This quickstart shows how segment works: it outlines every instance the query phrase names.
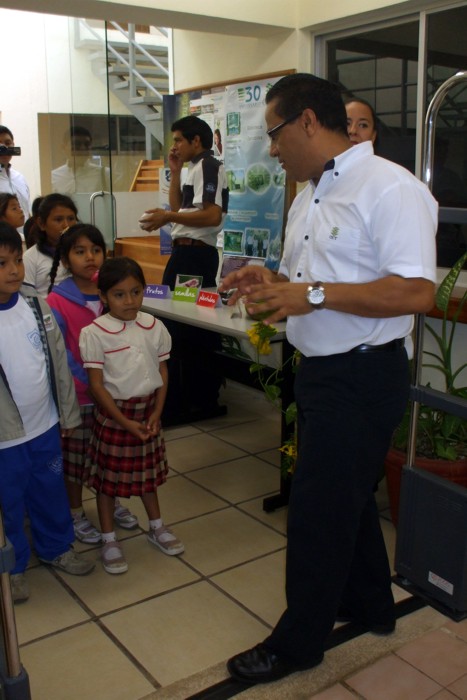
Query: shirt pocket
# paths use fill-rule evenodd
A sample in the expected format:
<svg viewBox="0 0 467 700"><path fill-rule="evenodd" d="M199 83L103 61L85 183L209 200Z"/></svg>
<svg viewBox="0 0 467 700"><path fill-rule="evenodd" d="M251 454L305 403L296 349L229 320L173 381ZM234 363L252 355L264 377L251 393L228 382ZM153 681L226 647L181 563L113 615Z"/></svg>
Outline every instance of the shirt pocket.
<svg viewBox="0 0 467 700"><path fill-rule="evenodd" d="M125 379L129 376L134 375L138 377L143 376L145 371L143 355L139 349L130 345L123 345L118 347L105 350L104 355L105 369L111 379L115 381Z"/></svg>
<svg viewBox="0 0 467 700"><path fill-rule="evenodd" d="M320 228L315 238L314 245L314 257L312 265L313 272L326 281L354 282L358 281L361 233L360 229L328 224Z"/></svg>

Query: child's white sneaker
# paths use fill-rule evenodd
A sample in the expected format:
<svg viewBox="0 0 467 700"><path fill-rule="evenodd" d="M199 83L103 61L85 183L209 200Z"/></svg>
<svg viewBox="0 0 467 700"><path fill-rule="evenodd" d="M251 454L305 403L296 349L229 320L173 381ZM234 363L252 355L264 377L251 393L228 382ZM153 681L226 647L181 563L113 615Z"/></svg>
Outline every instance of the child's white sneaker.
<svg viewBox="0 0 467 700"><path fill-rule="evenodd" d="M159 548L165 553L172 556L183 553L185 548L183 544L173 533L169 528L163 524L158 528L151 528L147 536L148 541Z"/></svg>
<svg viewBox="0 0 467 700"><path fill-rule="evenodd" d="M98 544L101 540L101 534L92 524L87 518L83 512L79 515L73 515L73 525L75 537L78 540L83 543L90 544Z"/></svg>
<svg viewBox="0 0 467 700"><path fill-rule="evenodd" d="M138 522L138 518L130 512L130 510L120 504L117 504L114 510L114 521L121 527L125 529L130 530L137 528L139 524Z"/></svg>

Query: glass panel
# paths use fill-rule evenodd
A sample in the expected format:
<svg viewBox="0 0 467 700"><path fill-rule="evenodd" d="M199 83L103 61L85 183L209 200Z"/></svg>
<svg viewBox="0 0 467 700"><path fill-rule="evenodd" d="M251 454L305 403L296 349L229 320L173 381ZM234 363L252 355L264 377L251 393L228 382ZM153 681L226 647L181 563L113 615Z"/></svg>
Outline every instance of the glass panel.
<svg viewBox="0 0 467 700"><path fill-rule="evenodd" d="M418 58L418 22L407 23L370 31L328 42L328 51L329 79L341 85L346 97L353 96L367 100L375 108L379 121L378 154L395 161L414 171L415 163L416 90Z"/></svg>
<svg viewBox="0 0 467 700"><path fill-rule="evenodd" d="M445 98L439 110L436 124L433 173L433 191L440 204L440 222L438 230L438 265L449 268L467 249L467 82L463 82L452 89ZM427 95L429 101L438 87L447 79L458 72L467 69L467 48L464 29L467 24L467 6L442 12L434 13L428 19L427 73L428 77Z"/></svg>

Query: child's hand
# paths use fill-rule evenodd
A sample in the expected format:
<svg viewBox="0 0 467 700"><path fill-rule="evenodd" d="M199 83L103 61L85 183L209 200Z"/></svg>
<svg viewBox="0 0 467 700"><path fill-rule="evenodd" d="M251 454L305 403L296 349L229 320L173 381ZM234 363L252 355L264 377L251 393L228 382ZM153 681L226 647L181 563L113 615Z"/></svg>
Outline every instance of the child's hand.
<svg viewBox="0 0 467 700"><path fill-rule="evenodd" d="M75 429L75 428L64 429L64 428L60 430L61 434L62 439L63 438L67 438L71 437Z"/></svg>
<svg viewBox="0 0 467 700"><path fill-rule="evenodd" d="M155 436L159 434L161 427L161 423L159 414L153 413L150 417L147 424L147 429L151 436Z"/></svg>
<svg viewBox="0 0 467 700"><path fill-rule="evenodd" d="M135 437L139 439L143 442L147 441L151 436L151 434L146 425L142 423L133 420L129 420L126 425L126 429Z"/></svg>

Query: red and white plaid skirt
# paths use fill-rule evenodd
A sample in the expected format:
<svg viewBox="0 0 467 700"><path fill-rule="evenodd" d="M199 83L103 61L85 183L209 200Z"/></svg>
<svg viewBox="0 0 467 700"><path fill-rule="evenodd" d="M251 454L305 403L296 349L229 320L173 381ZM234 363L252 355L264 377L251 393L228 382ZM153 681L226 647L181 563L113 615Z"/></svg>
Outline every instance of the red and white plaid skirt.
<svg viewBox="0 0 467 700"><path fill-rule="evenodd" d="M85 474L88 487L112 497L123 497L138 496L156 491L158 486L166 481L168 472L168 464L166 456L165 443L162 432L144 442L125 430L98 407L95 407L95 421L86 458ZM135 397L128 400L115 400L116 405L128 419L146 423L154 409L155 403L155 394L143 397Z"/></svg>

